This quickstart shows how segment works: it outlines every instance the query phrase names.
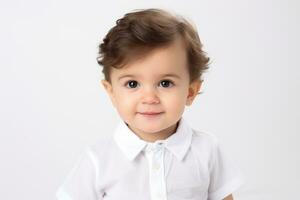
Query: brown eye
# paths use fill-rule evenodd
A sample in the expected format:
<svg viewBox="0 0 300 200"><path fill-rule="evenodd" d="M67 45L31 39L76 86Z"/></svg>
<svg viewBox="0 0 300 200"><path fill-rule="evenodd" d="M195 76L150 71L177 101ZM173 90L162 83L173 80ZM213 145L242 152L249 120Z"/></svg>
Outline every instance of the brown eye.
<svg viewBox="0 0 300 200"><path fill-rule="evenodd" d="M136 88L138 84L138 82L136 81L129 80L131 81L126 82L125 86L127 87L128 86L130 88Z"/></svg>
<svg viewBox="0 0 300 200"><path fill-rule="evenodd" d="M167 88L172 86L173 84L173 82L169 80L164 80L160 82L161 86Z"/></svg>

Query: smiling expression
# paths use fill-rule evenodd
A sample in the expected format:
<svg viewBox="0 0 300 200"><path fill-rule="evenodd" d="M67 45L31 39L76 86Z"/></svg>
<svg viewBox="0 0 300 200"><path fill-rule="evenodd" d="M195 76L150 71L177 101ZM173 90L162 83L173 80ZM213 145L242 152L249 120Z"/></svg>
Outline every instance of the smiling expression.
<svg viewBox="0 0 300 200"><path fill-rule="evenodd" d="M171 44L166 47L153 50L141 59L129 63L121 69L112 68L111 73L111 83L105 80L101 80L103 85L109 95L113 105L117 110L123 121L127 123L128 127L137 135L142 139L149 142L165 139L171 135L176 131L177 123L180 119L184 111L186 105L191 105L200 88L201 84L199 80L190 83L185 47L181 39L177 39Z"/></svg>

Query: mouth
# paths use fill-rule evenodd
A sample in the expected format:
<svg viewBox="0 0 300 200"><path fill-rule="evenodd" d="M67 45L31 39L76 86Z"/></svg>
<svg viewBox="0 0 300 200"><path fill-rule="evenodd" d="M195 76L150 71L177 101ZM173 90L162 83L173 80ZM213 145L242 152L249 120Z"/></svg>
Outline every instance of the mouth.
<svg viewBox="0 0 300 200"><path fill-rule="evenodd" d="M139 112L137 113L143 116L150 117L155 117L160 115L164 112Z"/></svg>

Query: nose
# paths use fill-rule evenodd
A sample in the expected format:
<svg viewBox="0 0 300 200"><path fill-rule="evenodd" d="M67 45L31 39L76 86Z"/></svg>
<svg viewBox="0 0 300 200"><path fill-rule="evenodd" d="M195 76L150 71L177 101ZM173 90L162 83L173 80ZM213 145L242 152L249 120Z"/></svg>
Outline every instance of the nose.
<svg viewBox="0 0 300 200"><path fill-rule="evenodd" d="M142 103L147 104L156 104L160 102L159 98L157 94L157 92L155 88L149 87L150 88L145 88L142 95Z"/></svg>

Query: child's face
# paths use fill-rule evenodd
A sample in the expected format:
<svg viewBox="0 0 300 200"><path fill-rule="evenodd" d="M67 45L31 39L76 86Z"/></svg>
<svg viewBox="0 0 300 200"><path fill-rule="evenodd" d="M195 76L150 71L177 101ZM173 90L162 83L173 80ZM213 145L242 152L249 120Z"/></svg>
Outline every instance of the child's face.
<svg viewBox="0 0 300 200"><path fill-rule="evenodd" d="M200 89L201 82L199 80L189 83L189 75L186 55L186 51L181 40L177 40L166 48L157 49L150 53L145 57L129 64L121 69L117 69L113 68L111 72L111 84L103 79L102 83L107 91L114 106L117 110L120 116L134 132L141 136L146 140L153 140L150 138L163 139L174 133L177 121L181 118L184 111L185 105L190 105Z"/></svg>

